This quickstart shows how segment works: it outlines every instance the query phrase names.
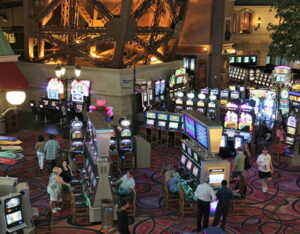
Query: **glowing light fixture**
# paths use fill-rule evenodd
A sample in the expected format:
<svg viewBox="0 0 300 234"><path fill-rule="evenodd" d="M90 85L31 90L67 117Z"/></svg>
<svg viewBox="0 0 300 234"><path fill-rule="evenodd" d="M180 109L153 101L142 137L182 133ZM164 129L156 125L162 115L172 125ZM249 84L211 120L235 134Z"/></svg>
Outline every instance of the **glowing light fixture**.
<svg viewBox="0 0 300 234"><path fill-rule="evenodd" d="M131 121L129 119L125 118L123 118L120 122L121 126L124 127L129 127L131 125Z"/></svg>
<svg viewBox="0 0 300 234"><path fill-rule="evenodd" d="M189 99L193 99L195 96L196 95L192 92L189 92L187 95L187 96Z"/></svg>
<svg viewBox="0 0 300 234"><path fill-rule="evenodd" d="M26 93L23 91L10 91L6 93L6 98L8 102L12 105L20 105L25 101L26 97Z"/></svg>
<svg viewBox="0 0 300 234"><path fill-rule="evenodd" d="M177 97L181 97L180 98L184 96L184 93L180 91L176 93Z"/></svg>
<svg viewBox="0 0 300 234"><path fill-rule="evenodd" d="M79 65L76 65L74 72L75 72L75 75L78 79L81 74L81 69Z"/></svg>

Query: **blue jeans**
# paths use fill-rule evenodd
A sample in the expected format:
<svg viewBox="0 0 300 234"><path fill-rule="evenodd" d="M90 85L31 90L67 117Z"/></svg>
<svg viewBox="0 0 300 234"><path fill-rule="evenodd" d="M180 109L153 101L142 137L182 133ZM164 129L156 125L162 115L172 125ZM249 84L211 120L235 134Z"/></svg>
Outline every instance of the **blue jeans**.
<svg viewBox="0 0 300 234"><path fill-rule="evenodd" d="M131 194L131 190L130 189L120 188L119 187L118 192L120 195L130 195Z"/></svg>

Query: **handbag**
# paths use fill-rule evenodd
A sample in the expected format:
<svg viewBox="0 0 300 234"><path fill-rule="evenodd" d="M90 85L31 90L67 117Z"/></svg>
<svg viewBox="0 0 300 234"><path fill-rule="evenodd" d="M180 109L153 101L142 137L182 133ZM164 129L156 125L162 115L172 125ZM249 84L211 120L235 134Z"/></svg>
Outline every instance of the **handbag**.
<svg viewBox="0 0 300 234"><path fill-rule="evenodd" d="M247 157L245 157L244 166L245 170L247 170L251 168L251 164L249 158Z"/></svg>

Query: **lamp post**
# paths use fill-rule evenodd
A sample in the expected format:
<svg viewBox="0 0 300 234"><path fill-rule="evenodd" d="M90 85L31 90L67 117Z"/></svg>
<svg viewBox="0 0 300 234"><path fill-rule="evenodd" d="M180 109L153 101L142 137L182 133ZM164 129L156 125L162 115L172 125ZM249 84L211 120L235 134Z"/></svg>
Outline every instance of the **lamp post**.
<svg viewBox="0 0 300 234"><path fill-rule="evenodd" d="M68 99L68 82L73 80L74 79L73 77L69 78L66 77L66 68L62 65L60 65L58 64L55 69L55 71L56 77L61 79L64 83L64 95L66 99L67 101ZM74 69L74 72L76 79L80 79L79 78L81 74L81 69L79 65L76 65Z"/></svg>

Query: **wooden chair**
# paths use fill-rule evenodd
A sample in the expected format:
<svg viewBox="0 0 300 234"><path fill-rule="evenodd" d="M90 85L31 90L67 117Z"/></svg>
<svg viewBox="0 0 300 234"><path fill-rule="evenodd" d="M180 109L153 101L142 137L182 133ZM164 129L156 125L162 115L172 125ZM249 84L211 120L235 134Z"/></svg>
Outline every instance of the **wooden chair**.
<svg viewBox="0 0 300 234"><path fill-rule="evenodd" d="M139 128L139 135L143 138L147 140L147 130L145 126L144 125L140 125Z"/></svg>
<svg viewBox="0 0 300 234"><path fill-rule="evenodd" d="M184 192L182 188L180 188L179 193L179 212L181 215L182 218L185 214L196 214L196 209L197 205L196 201L188 201L186 200Z"/></svg>
<svg viewBox="0 0 300 234"><path fill-rule="evenodd" d="M77 154L74 159L74 161L76 172L79 170L81 170L84 166L85 156L82 154Z"/></svg>
<svg viewBox="0 0 300 234"><path fill-rule="evenodd" d="M182 134L181 132L175 132L174 135L174 147L179 148L180 148L181 144Z"/></svg>
<svg viewBox="0 0 300 234"><path fill-rule="evenodd" d="M134 153L132 152L127 152L124 154L123 169L133 169L135 164L135 160Z"/></svg>
<svg viewBox="0 0 300 234"><path fill-rule="evenodd" d="M169 192L168 185L165 181L163 184L163 202L165 207L166 205L166 208L169 208L170 205L176 205L174 206L178 207L179 199L179 193L173 193Z"/></svg>
<svg viewBox="0 0 300 234"><path fill-rule="evenodd" d="M35 227L35 232L36 234L43 233L51 233L53 228L53 218L51 208L45 215L41 215L34 219Z"/></svg>
<svg viewBox="0 0 300 234"><path fill-rule="evenodd" d="M127 210L128 216L130 216L134 218L136 217L136 192L134 189L132 193L132 198L129 202L129 208Z"/></svg>
<svg viewBox="0 0 300 234"><path fill-rule="evenodd" d="M111 166L112 172L116 172L120 170L120 158L118 153L112 153L109 155L112 163Z"/></svg>
<svg viewBox="0 0 300 234"><path fill-rule="evenodd" d="M151 128L151 140L150 138L151 142L151 143L158 144L159 137L158 130L159 129L153 128Z"/></svg>
<svg viewBox="0 0 300 234"><path fill-rule="evenodd" d="M169 146L169 131L165 130L161 130L160 144L163 145Z"/></svg>

